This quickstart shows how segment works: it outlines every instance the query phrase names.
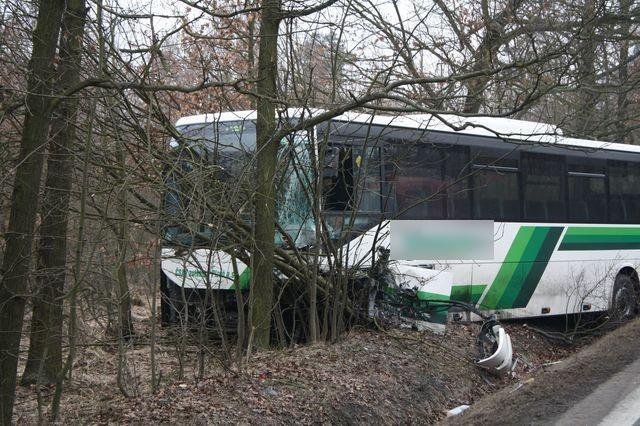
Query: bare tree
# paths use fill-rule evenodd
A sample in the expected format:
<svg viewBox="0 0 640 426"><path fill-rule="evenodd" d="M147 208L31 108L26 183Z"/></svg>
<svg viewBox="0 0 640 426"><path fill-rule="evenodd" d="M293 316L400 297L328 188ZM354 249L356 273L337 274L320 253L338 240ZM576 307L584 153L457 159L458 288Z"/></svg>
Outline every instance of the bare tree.
<svg viewBox="0 0 640 426"><path fill-rule="evenodd" d="M42 208L38 257L38 288L33 296L33 311L28 358L22 378L22 384L46 384L55 383L62 365L62 333L63 319L62 312L66 272L67 241L69 205L74 155L72 151L76 135L76 117L78 105L78 97L74 96L62 101L59 105L52 124L47 161L47 173ZM63 17L60 47L60 59L57 71L59 92L63 92L80 81L80 64L86 11L83 0L69 0Z"/></svg>
<svg viewBox="0 0 640 426"><path fill-rule="evenodd" d="M20 153L15 177L9 226L6 236L6 244L0 288L0 371L2 375L0 382L0 412L3 424L10 424L13 408L19 347L23 319L27 285L31 265L33 233L35 225L41 174L43 166L43 151L46 141L51 114L49 96L51 92L54 75L53 63L64 7L62 2L54 0L43 0L39 3L38 18L33 34L33 45L28 78L26 104L28 111L24 121Z"/></svg>
<svg viewBox="0 0 640 426"><path fill-rule="evenodd" d="M257 80L257 113L256 137L257 145L257 190L254 196L255 212L255 248L253 254L249 325L256 345L263 348L269 346L273 300L273 265L276 212L275 193L275 176L279 141L274 139L276 132L276 105L274 101L278 95L276 83L278 54L278 32L282 14L279 0L264 0L261 10Z"/></svg>

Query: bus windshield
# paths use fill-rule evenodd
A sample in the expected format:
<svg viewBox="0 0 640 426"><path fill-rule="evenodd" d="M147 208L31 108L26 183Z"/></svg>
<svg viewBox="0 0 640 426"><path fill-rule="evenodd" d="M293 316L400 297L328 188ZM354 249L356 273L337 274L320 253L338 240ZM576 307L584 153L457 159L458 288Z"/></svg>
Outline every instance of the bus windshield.
<svg viewBox="0 0 640 426"><path fill-rule="evenodd" d="M233 121L231 122L224 122L202 123L186 125L177 127L182 139L188 144L202 144L208 147L213 151L214 143L221 150L230 151L237 150L250 151L254 151L256 143L255 123L252 121Z"/></svg>
<svg viewBox="0 0 640 426"><path fill-rule="evenodd" d="M172 167L165 172L165 186L164 209L170 221L165 229L165 238L169 244L193 246L211 245L213 237L218 244L226 239L219 237L229 230L223 218L225 211L247 223L253 223L251 200L251 195L255 188L255 164L256 136L255 123L251 121L232 121L184 125L177 127L181 137L170 142L175 160ZM281 227L297 245L308 245L314 229L308 190L312 176L309 138L304 131L283 139L280 144L278 173L276 177L278 222ZM276 242L284 243L280 235Z"/></svg>
<svg viewBox="0 0 640 426"><path fill-rule="evenodd" d="M256 136L255 123L251 121L234 121L228 122L200 123L180 126L176 129L180 134L180 142L172 140L171 144L183 161L189 161L196 158L200 161L212 165L217 165L221 174L219 178L228 178L232 175L238 175L251 159L256 148Z"/></svg>
<svg viewBox="0 0 640 426"><path fill-rule="evenodd" d="M165 239L172 245L195 246L210 245L213 237L222 235L219 231L214 232L216 224L220 224L224 211L231 209L243 215L243 200L248 199L243 193L252 179L250 166L255 150L255 124L250 121L232 121L189 124L175 128L181 136L170 141L172 161L165 171L164 211L167 218L167 225L165 229Z"/></svg>

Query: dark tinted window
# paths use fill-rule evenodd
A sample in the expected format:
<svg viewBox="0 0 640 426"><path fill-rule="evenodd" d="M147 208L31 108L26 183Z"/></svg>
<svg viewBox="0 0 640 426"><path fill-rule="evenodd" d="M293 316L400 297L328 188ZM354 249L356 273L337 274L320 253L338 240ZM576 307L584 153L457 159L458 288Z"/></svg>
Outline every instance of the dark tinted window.
<svg viewBox="0 0 640 426"><path fill-rule="evenodd" d="M605 161L600 161L595 159L584 157L567 157L568 204L569 220L573 222L587 222L598 223L607 221L607 202L606 179L605 173L606 167Z"/></svg>
<svg viewBox="0 0 640 426"><path fill-rule="evenodd" d="M520 219L519 180L518 154L512 150L474 150L472 154L473 174L472 178L473 186L473 216L477 219L487 219L499 221L516 221Z"/></svg>
<svg viewBox="0 0 640 426"><path fill-rule="evenodd" d="M445 158L445 179L447 186L447 197L446 201L447 217L450 219L471 219L471 193L469 185L469 177L471 173L471 168L469 160L468 151L466 147L457 147L444 147L442 151Z"/></svg>
<svg viewBox="0 0 640 426"><path fill-rule="evenodd" d="M350 147L333 147L326 150L325 157L325 165L323 173L323 193L325 197L325 209L342 211L347 209L352 202L353 190L353 171L352 152Z"/></svg>
<svg viewBox="0 0 640 426"><path fill-rule="evenodd" d="M396 211L399 218L414 219L440 219L445 217L444 197L446 186L443 176L444 163L442 153L434 146L426 144L406 144L395 146L394 155L390 160L396 167L394 186L395 190Z"/></svg>
<svg viewBox="0 0 640 426"><path fill-rule="evenodd" d="M407 141L394 141L385 148L385 180L389 183L386 185L391 196L387 198L387 203L395 207L396 217L408 219L461 219L470 218L470 195L468 181L469 172L467 151L465 147L455 146L443 146L426 143L407 143Z"/></svg>
<svg viewBox="0 0 640 426"><path fill-rule="evenodd" d="M611 223L640 223L640 163L616 161L610 161L608 169L609 189L610 196L609 201L609 218Z"/></svg>
<svg viewBox="0 0 640 426"><path fill-rule="evenodd" d="M561 156L523 153L524 201L524 220L531 221L566 221L564 181L565 173L565 159Z"/></svg>
<svg viewBox="0 0 640 426"><path fill-rule="evenodd" d="M376 146L369 146L373 144L369 144L361 146L352 146L352 155L354 174L354 186L356 195L355 199L356 203L354 207L359 211L364 212L381 212L381 182L380 175L381 171L380 166L380 149Z"/></svg>
<svg viewBox="0 0 640 426"><path fill-rule="evenodd" d="M325 199L325 209L330 210L357 210L361 212L380 212L381 206L381 190L379 148L375 146L348 146L332 147L326 150L325 157L325 166L323 174L323 180Z"/></svg>
<svg viewBox="0 0 640 426"><path fill-rule="evenodd" d="M203 147L212 153L216 150L232 152L238 150L245 151L255 151L256 142L255 123L251 121L232 121L228 122L218 122L191 124L177 127L176 130L180 133L182 142L197 149Z"/></svg>
<svg viewBox="0 0 640 426"><path fill-rule="evenodd" d="M181 160L187 163L192 163L192 167L202 167L204 163L220 165L220 171L215 178L219 180L233 180L246 173L254 155L256 144L255 122L249 121L232 121L230 122L218 122L191 124L177 127L176 129L180 134L178 141L172 140L170 144Z"/></svg>

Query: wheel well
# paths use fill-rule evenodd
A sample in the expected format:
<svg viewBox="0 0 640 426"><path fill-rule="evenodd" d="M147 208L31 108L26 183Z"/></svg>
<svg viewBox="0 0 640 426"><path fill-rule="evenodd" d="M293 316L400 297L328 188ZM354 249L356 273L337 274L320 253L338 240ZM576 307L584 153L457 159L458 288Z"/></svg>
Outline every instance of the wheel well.
<svg viewBox="0 0 640 426"><path fill-rule="evenodd" d="M618 273L618 275L626 275L631 277L637 288L640 284L640 280L639 280L637 271L633 268L629 266L626 266L621 269Z"/></svg>
<svg viewBox="0 0 640 426"><path fill-rule="evenodd" d="M627 266L620 269L617 274L612 287L611 288L611 294L609 303L609 307L610 311L613 307L616 288L616 284L618 277L623 276L627 276L632 279L633 284L633 288L635 295L636 305L634 315L639 313L640 305L640 282L637 271L633 267Z"/></svg>
<svg viewBox="0 0 640 426"><path fill-rule="evenodd" d="M634 291L636 295L636 300L640 302L640 280L637 271L633 267L627 266L621 269L616 277L620 275L625 275L629 276L632 280L634 284Z"/></svg>

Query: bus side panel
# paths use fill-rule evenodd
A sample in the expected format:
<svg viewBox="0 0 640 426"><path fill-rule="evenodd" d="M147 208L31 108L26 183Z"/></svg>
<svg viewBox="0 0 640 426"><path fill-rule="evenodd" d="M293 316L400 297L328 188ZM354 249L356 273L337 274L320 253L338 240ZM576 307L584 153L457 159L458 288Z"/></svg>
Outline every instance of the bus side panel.
<svg viewBox="0 0 640 426"><path fill-rule="evenodd" d="M607 310L610 303L613 284L618 273L625 266L636 268L640 263L640 226L626 225L573 225L551 224L500 223L495 225L496 237L494 262L478 262L473 269L473 283L490 282L480 299L479 308L499 312L501 317L516 318L573 313L603 311Z"/></svg>

